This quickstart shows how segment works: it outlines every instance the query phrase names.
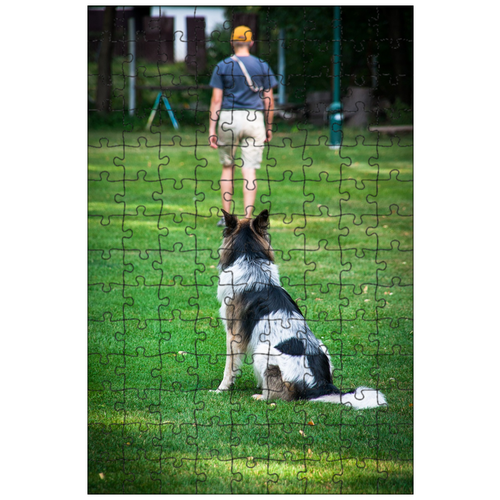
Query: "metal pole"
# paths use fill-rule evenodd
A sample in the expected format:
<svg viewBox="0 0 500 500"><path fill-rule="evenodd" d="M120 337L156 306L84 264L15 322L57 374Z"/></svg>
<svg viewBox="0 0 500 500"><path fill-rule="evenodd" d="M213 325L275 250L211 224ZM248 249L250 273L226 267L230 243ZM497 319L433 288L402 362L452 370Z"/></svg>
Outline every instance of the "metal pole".
<svg viewBox="0 0 500 500"><path fill-rule="evenodd" d="M157 110L160 103L160 100L162 96L162 92L160 91L157 95L149 118L146 127L147 130L150 130L150 128L154 119Z"/></svg>
<svg viewBox="0 0 500 500"><path fill-rule="evenodd" d="M342 105L340 97L340 85L341 63L341 18L340 7L334 7L333 36L333 101L329 109L330 117L330 137L331 149L339 149L342 141L342 124L343 120Z"/></svg>
<svg viewBox="0 0 500 500"><path fill-rule="evenodd" d="M278 102L280 105L284 105L286 100L285 89L285 34L285 29L281 27L279 31L278 62L278 72L281 78L279 89L278 98Z"/></svg>
<svg viewBox="0 0 500 500"><path fill-rule="evenodd" d="M136 104L136 92L135 83L136 77L136 39L135 18L131 16L128 21L129 52L131 55L132 59L130 63L129 84L129 114L131 117L134 113Z"/></svg>
<svg viewBox="0 0 500 500"><path fill-rule="evenodd" d="M175 129L178 130L179 126L177 120L176 120L172 109L168 100L165 96L162 95L162 98L172 123Z"/></svg>

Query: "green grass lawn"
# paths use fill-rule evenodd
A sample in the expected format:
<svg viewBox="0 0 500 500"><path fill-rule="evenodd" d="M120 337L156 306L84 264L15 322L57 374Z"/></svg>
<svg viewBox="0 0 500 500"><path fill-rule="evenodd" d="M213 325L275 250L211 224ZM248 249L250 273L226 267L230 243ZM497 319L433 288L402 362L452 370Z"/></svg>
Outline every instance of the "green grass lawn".
<svg viewBox="0 0 500 500"><path fill-rule="evenodd" d="M344 389L365 385L382 389L388 399L388 408L359 411L344 406L307 402L257 402L250 397L256 392L250 358L232 392L221 394L212 393L222 378L225 359L225 331L218 317L217 267L222 228L215 227L220 202L218 153L208 147L206 134L193 128L174 133L168 123L152 132L89 131L89 369L89 493L413 493L412 158L412 137L392 138L348 131L341 152L328 149L328 131L305 129L276 133L259 172L257 211L267 208L271 213L271 237L283 285L297 301L315 334L328 346L334 367L334 384ZM241 175L237 171L236 213L242 214Z"/></svg>

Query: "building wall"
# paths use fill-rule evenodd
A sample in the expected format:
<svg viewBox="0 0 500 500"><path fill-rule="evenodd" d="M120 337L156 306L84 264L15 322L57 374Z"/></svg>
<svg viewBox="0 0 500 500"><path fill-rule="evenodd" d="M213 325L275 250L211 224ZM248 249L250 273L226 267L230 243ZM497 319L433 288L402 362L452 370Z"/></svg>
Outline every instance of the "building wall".
<svg viewBox="0 0 500 500"><path fill-rule="evenodd" d="M151 7L151 17L165 16L174 17L174 56L176 61L184 61L187 54L187 48L188 42L184 34L187 33L187 27L186 18L195 16L204 17L206 24L206 36L209 37L211 32L215 29L216 25L224 23L224 7L196 7L192 6L178 7L171 7Z"/></svg>

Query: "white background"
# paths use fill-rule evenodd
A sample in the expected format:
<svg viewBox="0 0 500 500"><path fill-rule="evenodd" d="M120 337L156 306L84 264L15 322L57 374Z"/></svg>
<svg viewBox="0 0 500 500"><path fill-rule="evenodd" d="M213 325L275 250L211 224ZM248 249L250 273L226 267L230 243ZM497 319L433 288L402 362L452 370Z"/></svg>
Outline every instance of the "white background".
<svg viewBox="0 0 500 500"><path fill-rule="evenodd" d="M76 499L86 497L87 483L86 425L87 417L86 356L87 280L86 267L87 153L87 78L86 74L87 4L77 2L32 2L21 13L18 4L5 4L2 13L2 146L1 209L2 371L1 408L2 492L5 499L26 498ZM417 498L492 498L496 493L498 430L498 414L495 384L498 376L498 229L499 167L498 128L499 107L495 92L498 54L498 7L493 3L460 4L416 1L415 6L415 361L415 494Z"/></svg>

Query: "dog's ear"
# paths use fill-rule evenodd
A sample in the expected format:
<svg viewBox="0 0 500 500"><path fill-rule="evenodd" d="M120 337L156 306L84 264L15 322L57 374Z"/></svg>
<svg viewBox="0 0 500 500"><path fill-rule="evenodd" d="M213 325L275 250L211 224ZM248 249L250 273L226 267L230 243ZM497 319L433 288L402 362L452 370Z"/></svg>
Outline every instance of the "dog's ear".
<svg viewBox="0 0 500 500"><path fill-rule="evenodd" d="M255 231L259 234L263 236L263 235L267 234L267 230L269 226L269 213L267 209L264 209L253 221L252 219L252 224Z"/></svg>
<svg viewBox="0 0 500 500"><path fill-rule="evenodd" d="M236 227L238 223L238 219L236 216L229 213L222 209L222 210L225 220L226 227L224 231L224 236L226 236L232 233Z"/></svg>

